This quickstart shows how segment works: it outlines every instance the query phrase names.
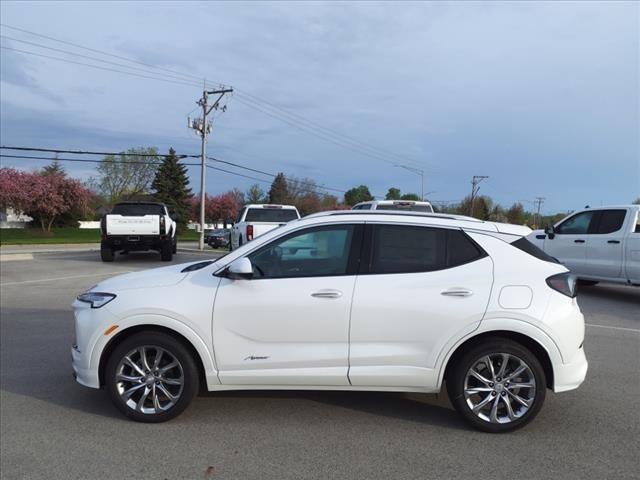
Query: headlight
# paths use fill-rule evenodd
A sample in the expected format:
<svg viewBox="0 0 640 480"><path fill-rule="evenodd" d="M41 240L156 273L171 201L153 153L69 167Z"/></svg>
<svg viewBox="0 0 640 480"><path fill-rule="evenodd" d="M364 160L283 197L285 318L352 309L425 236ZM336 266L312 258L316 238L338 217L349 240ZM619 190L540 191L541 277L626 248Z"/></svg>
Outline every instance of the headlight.
<svg viewBox="0 0 640 480"><path fill-rule="evenodd" d="M92 308L99 308L105 305L114 299L116 296L115 294L98 292L87 292L82 294L77 297L78 300L83 302L90 303Z"/></svg>

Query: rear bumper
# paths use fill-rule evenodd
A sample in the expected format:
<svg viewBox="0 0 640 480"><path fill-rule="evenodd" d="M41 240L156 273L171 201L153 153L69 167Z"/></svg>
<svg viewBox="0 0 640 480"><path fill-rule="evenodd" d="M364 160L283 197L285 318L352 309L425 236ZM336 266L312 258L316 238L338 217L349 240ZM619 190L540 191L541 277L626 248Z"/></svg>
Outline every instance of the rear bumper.
<svg viewBox="0 0 640 480"><path fill-rule="evenodd" d="M584 352L584 348L580 347L570 362L554 366L554 392L562 392L572 390L577 388L584 382L588 368L588 363Z"/></svg>
<svg viewBox="0 0 640 480"><path fill-rule="evenodd" d="M172 239L165 235L119 235L113 236L109 235L106 239L102 240L101 245L102 248L109 248L115 251L124 250L130 251L153 250L160 250L163 244Z"/></svg>

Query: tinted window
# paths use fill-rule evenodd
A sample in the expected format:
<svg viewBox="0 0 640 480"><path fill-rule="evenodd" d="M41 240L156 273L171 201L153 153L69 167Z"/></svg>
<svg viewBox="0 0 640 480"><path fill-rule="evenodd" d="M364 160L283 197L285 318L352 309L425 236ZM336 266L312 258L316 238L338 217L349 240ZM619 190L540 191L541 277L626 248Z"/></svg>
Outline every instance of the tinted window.
<svg viewBox="0 0 640 480"><path fill-rule="evenodd" d="M428 205L404 204L378 204L376 210L391 210L402 211L425 212L432 213L433 209Z"/></svg>
<svg viewBox="0 0 640 480"><path fill-rule="evenodd" d="M640 213L638 213L636 223L635 229L635 233L640 233Z"/></svg>
<svg viewBox="0 0 640 480"><path fill-rule="evenodd" d="M601 213L600 218L598 223L598 227L595 233L600 234L606 234L615 232L621 229L626 215L626 210L602 210Z"/></svg>
<svg viewBox="0 0 640 480"><path fill-rule="evenodd" d="M448 230L447 255L447 267L451 267L468 263L486 255L466 234L461 231L455 230Z"/></svg>
<svg viewBox="0 0 640 480"><path fill-rule="evenodd" d="M372 205L370 204L365 204L361 205L354 207L354 209L359 210L370 210Z"/></svg>
<svg viewBox="0 0 640 480"><path fill-rule="evenodd" d="M594 212L592 211L587 212L583 212L575 215L566 220L555 229L555 233L560 234L587 234Z"/></svg>
<svg viewBox="0 0 640 480"><path fill-rule="evenodd" d="M371 253L370 271L377 274L392 273L405 273L431 271L445 268L446 256L447 230L418 227L387 225L375 225L373 231Z"/></svg>
<svg viewBox="0 0 640 480"><path fill-rule="evenodd" d="M146 204L142 203L138 204L127 204L123 203L121 204L117 204L113 207L112 214L117 214L125 216L133 216L156 215L164 215L165 211L163 205L151 204Z"/></svg>
<svg viewBox="0 0 640 480"><path fill-rule="evenodd" d="M247 213L245 220L247 222L268 222L285 223L298 218L296 211L292 209L262 208L250 208Z"/></svg>
<svg viewBox="0 0 640 480"><path fill-rule="evenodd" d="M355 226L350 225L340 225L309 229L289 235L269 244L249 256L254 268L254 278L282 278L345 275L347 271L350 248Z"/></svg>
<svg viewBox="0 0 640 480"><path fill-rule="evenodd" d="M532 243L524 237L521 238L511 243L511 245L541 260L550 262L555 263L560 263L557 259L549 255Z"/></svg>

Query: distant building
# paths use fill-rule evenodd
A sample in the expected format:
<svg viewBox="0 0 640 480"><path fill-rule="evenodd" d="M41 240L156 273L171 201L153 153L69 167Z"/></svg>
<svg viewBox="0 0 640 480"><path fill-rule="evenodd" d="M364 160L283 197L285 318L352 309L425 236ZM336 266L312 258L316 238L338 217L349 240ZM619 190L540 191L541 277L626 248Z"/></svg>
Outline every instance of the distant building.
<svg viewBox="0 0 640 480"><path fill-rule="evenodd" d="M24 228L34 219L31 217L17 212L11 208L7 208L0 211L0 228Z"/></svg>

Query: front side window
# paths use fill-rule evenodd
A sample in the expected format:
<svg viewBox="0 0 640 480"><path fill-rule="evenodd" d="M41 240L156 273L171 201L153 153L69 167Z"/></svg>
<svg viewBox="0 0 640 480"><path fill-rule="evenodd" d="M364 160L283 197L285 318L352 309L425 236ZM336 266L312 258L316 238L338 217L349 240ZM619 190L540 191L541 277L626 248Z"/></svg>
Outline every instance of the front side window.
<svg viewBox="0 0 640 480"><path fill-rule="evenodd" d="M254 268L254 278L282 278L347 275L350 248L355 229L355 225L335 225L308 229L288 235L273 242L253 253L248 256Z"/></svg>
<svg viewBox="0 0 640 480"><path fill-rule="evenodd" d="M593 211L586 211L573 216L563 222L555 229L555 233L560 234L585 234L588 232L594 213Z"/></svg>
<svg viewBox="0 0 640 480"><path fill-rule="evenodd" d="M607 234L615 232L621 229L626 215L626 210L618 209L620 210L603 210L598 223L598 227L595 233L600 234Z"/></svg>

